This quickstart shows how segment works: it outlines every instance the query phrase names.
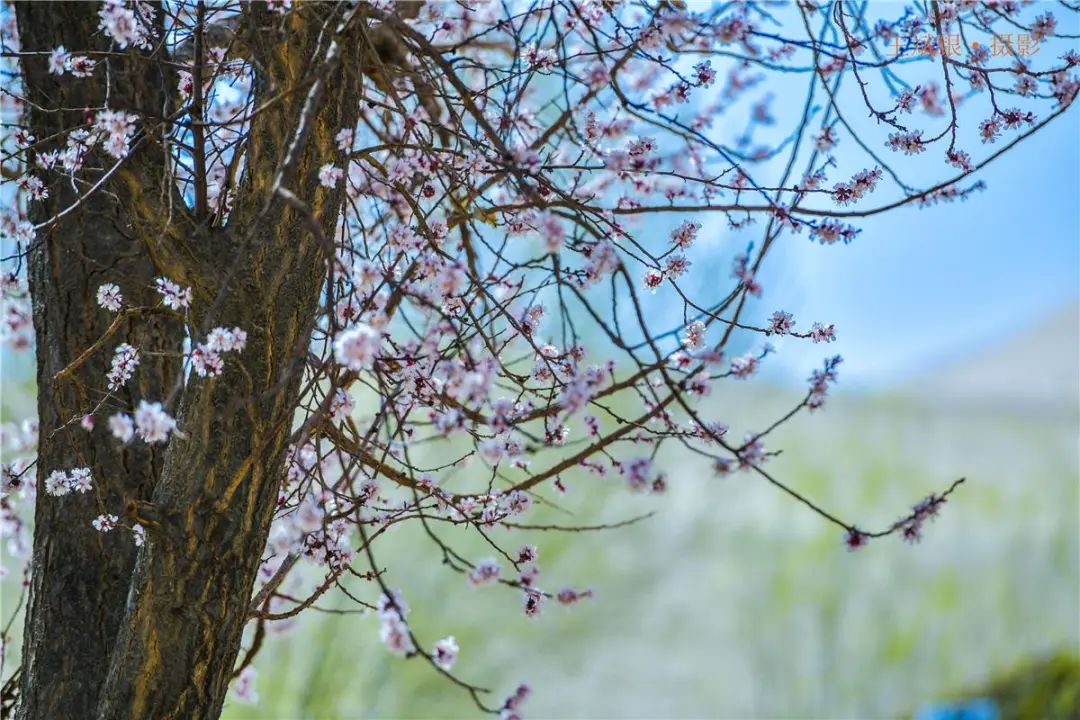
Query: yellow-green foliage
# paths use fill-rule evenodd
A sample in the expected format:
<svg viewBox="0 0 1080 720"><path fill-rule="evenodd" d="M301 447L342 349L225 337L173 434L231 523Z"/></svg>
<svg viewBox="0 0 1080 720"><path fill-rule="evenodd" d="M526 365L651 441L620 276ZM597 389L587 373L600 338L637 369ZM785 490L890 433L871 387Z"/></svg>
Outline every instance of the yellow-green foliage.
<svg viewBox="0 0 1080 720"><path fill-rule="evenodd" d="M1077 657L1063 654L1046 660L1027 664L1014 671L995 680L988 686L983 694L995 700L1004 719L1029 720L1075 720L1080 717L1080 661Z"/></svg>

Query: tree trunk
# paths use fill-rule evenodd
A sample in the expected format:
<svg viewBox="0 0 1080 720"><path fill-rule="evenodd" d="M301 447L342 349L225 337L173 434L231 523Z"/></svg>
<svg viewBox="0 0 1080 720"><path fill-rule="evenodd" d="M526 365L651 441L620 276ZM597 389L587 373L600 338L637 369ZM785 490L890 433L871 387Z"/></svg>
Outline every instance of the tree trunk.
<svg viewBox="0 0 1080 720"><path fill-rule="evenodd" d="M319 186L319 165L339 161L334 135L357 121L359 77L347 64L324 63L331 42L343 43L339 57L356 58L358 38L336 33L344 6L311 4L282 18L253 3L244 7L238 49L254 59L257 114L249 129L244 178L225 229L210 229L196 222L171 180L159 129L139 144L108 183L40 236L30 252L30 278L37 338L40 441L32 585L26 625L18 718L214 718L220 713L248 614L250 595L274 511L311 333L344 192ZM78 419L101 396L113 350L119 342L177 353L184 331L178 320L156 311L123 319L124 326L78 367L57 380L56 375L104 334L114 317L93 302L97 286L108 281L120 285L127 305L158 305L150 286L159 274L193 287L192 315L200 343L211 326L240 327L249 334L245 350L227 355L223 375L214 379L182 378L179 360L145 354L129 386L120 391L91 434L80 429ZM47 54L22 58L28 97L42 109L29 111L30 129L38 139L56 137L87 120L83 108L125 110L146 118L168 117L174 78L163 59L128 50L125 56L107 58L111 83L107 97L101 68L92 79L57 78L47 72ZM49 52L61 43L71 51L108 50L93 3L21 3L16 8L23 51ZM122 447L104 427L108 414L132 408L141 399L164 402L172 396L178 428L164 451L137 441ZM52 470L91 466L97 496L48 497L42 482ZM125 510L147 528L146 543L137 553L129 532L98 533L89 523L98 514ZM77 200L63 182L49 182L51 197L32 208L32 220L41 223ZM273 193L278 182L305 203L287 203ZM107 169L112 158L99 158L93 164Z"/></svg>
<svg viewBox="0 0 1080 720"><path fill-rule="evenodd" d="M93 517L122 508L127 500L149 499L162 465L163 451L139 442L124 446L110 436L105 421L118 405L132 406L140 398L162 398L179 375L178 361L144 353L137 374L96 417L96 428L86 433L78 420L101 401L113 350L122 341L146 350L159 349L182 334L179 321L162 314L130 317L90 359L64 377L55 377L104 334L116 316L97 306L94 295L99 284L117 282L129 303L149 306L157 300L150 288L156 270L139 236L162 232L155 212L131 187L153 194L162 182L160 153L150 145L136 151L117 178L39 235L28 251L28 270L36 338L39 440L32 577L24 633L19 718L95 718L97 701L120 623L136 553L130 532L99 533L90 525ZM48 74L46 56L23 57L30 131L41 141L85 121L83 107L99 108L105 105L105 87L98 77L72 83ZM57 46L106 49L93 35L97 24L96 5L88 3L21 3L16 9L23 51L50 51ZM156 63L114 62L113 107L162 109L162 81ZM43 480L51 471L91 467L94 491L55 498L44 493ZM70 206L76 199L68 182L49 182L51 196L30 206L29 219L38 224ZM86 168L110 164L111 158L89 157ZM84 176L94 181L94 172L87 169Z"/></svg>
<svg viewBox="0 0 1080 720"><path fill-rule="evenodd" d="M176 417L183 434L171 439L164 470L152 500L153 523L137 563L129 601L101 707L101 718L208 718L219 714L247 618L249 599L275 506L307 339L320 288L322 264L318 249L303 241L293 243L295 252L281 254L281 266L265 265L256 277L246 273L242 288L233 287L220 315L223 325L247 328L249 343L239 357L229 357L223 375L203 382L194 378Z"/></svg>
<svg viewBox="0 0 1080 720"><path fill-rule="evenodd" d="M208 325L239 326L248 333L248 346L238 355L229 355L222 376L207 380L191 378L176 419L182 434L171 439L163 472L150 504L156 519L136 566L128 606L100 706L100 718L214 718L220 713L247 619L252 588L274 512L303 369L327 265L334 251L319 242L333 236L344 192L322 188L317 179L320 164L337 161L336 132L357 122L357 95L339 69L319 82L333 91L325 96L293 93L277 111L258 116L252 127L248 179L230 220L230 230L215 240L223 257L209 295L196 294L195 316L214 318ZM339 17L324 5L320 19L328 21L330 32L320 33L320 22L294 14L281 38L265 35L264 8L247 7L248 40L265 75L256 81L256 100L302 83L308 70L319 65ZM314 234L304 213L276 199L267 206L279 168L293 146L295 163L283 177L284 186L306 201L317 230Z"/></svg>

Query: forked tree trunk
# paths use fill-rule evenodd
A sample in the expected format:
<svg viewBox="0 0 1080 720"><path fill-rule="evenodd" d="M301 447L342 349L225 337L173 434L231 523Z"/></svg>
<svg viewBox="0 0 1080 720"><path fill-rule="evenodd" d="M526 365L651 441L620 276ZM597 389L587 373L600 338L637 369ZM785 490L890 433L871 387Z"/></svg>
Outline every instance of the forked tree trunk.
<svg viewBox="0 0 1080 720"><path fill-rule="evenodd" d="M219 714L248 613L248 602L275 507L303 367L328 257L298 216L278 201L265 216L250 239L242 222L226 243L238 257L229 265L238 269L226 288L214 324L245 328L249 344L239 356L229 358L222 377L192 383L176 418L185 436L173 438L152 504L160 520L138 560L129 603L101 706L101 718L213 718ZM330 237L340 208L337 194L318 188L318 165L335 156L334 135L346 120L343 98L356 95L344 93L327 99L314 124L310 147L299 162L296 185L305 188L324 235ZM256 128L261 142L252 152L280 158L289 139L284 130L298 125L296 116L275 128ZM298 49L293 60L307 59ZM342 77L331 84L341 89Z"/></svg>
<svg viewBox="0 0 1080 720"><path fill-rule="evenodd" d="M272 519L310 335L330 249L316 238L333 237L343 194L319 187L318 166L338 160L334 134L356 122L358 98L355 73L335 67L328 77L307 74L320 65L340 17L334 5L312 5L282 21L260 5L245 6L242 42L257 62L255 105L276 97L251 125L245 176L226 229L209 230L195 222L167 178L165 155L152 137L141 143L105 187L40 236L29 257L38 357L40 441L32 586L26 624L18 717L27 719L214 718L220 713L246 621L252 587ZM152 305L157 301L149 286L157 274L194 287L193 317L201 334L213 326L242 327L249 335L246 349L227 356L224 375L212 379L188 378L173 408L179 427L163 453L137 441L124 447L108 435L103 416L89 435L76 422L52 432L100 399L113 348L123 340L142 348L178 352L184 334L178 320L162 314L137 315L68 378L53 378L105 332L114 316L95 306L94 293L100 283L117 282L129 304ZM105 107L104 74L78 81L50 76L44 55L23 58L28 97L45 110L29 112L31 132L43 139L84 122L82 109ZM16 7L23 51L108 49L97 27L97 3L21 3ZM164 74L160 47L152 57L131 49L123 59L110 58L110 108L160 118L166 115L176 78ZM164 401L181 380L179 362L145 354L132 382L113 403L131 407L140 399ZM91 465L98 496L49 497L40 488L49 471ZM126 509L147 528L147 542L137 553L129 532L97 533L89 523L99 513ZM273 197L273 186L290 146L294 151L282 182L310 207L310 217ZM50 198L31 209L38 223L71 204L74 196L55 181ZM307 94L314 80L333 90L311 101ZM355 40L345 52L355 57Z"/></svg>

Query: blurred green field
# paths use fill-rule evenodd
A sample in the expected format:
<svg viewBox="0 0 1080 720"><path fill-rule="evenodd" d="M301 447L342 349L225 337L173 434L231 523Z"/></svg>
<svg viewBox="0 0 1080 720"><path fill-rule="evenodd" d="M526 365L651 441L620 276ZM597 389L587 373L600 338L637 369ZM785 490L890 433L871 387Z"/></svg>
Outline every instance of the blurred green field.
<svg viewBox="0 0 1080 720"><path fill-rule="evenodd" d="M525 619L515 593L499 588L471 589L460 576L442 567L429 542L405 529L383 544L378 563L393 570L388 583L402 589L413 610L410 620L426 643L453 633L462 648L456 671L464 678L506 694L523 678L535 688L525 712L530 717L895 717L1055 650L1075 651L1080 643L1077 416L1069 406L992 407L883 397L837 397L824 413L801 417L777 433L769 447L785 449L771 468L800 490L870 527L885 526L917 500L963 475L969 479L917 546L888 537L855 554L843 551L837 530L748 474L719 479L693 460L667 458L671 490L665 498L631 496L612 481L580 479L565 501L577 509L573 519L542 508L534 521L614 521L653 509L658 515L637 526L594 534L522 534L507 544L530 541L540 545L541 587L592 586L597 598L569 610L549 604L539 622ZM473 717L479 715L466 694L437 676L426 663L395 659L380 646L373 616L310 614L287 634L271 639L257 662L259 704L229 703L224 718L234 719ZM753 427L786 406L793 393L748 391L711 398ZM369 598L373 591L360 582L351 587ZM473 542L463 546L487 554Z"/></svg>
<svg viewBox="0 0 1080 720"><path fill-rule="evenodd" d="M1080 647L1080 451L1075 330L1043 353L1061 367L1036 379L1039 391L1010 382L1029 355L998 354L906 385L905 395L836 395L821 413L800 416L771 436L767 446L784 452L768 464L777 476L839 514L869 528L885 527L921 498L961 476L969 478L917 546L887 537L854 554L842 550L840 532L756 477L744 473L721 479L688 454L661 456L671 487L666 497L632 496L616 479L570 478L571 492L559 500L573 515L538 506L527 518L532 523L596 524L656 511L652 519L620 530L575 534L520 532L504 540L508 548L530 541L540 546L541 588L592 587L597 597L568 610L550 602L538 622L524 618L518 593L497 586L476 590L440 563L438 551L412 527L395 528L376 546L378 562L413 607L409 622L425 644L453 634L462 648L455 673L491 690L495 704L525 678L535 690L523 713L534 718L816 717L906 717L927 702L979 690L997 676L1059 651L1075 655ZM263 720L478 717L468 694L448 683L423 662L395 659L380 644L375 617L311 612L273 628L256 662L258 703L228 699L224 719ZM802 391L729 384L708 398L709 417L738 419L731 436L762 427L796 402ZM23 416L33 400L32 388L5 371L4 419ZM443 528L438 531L474 561L492 553L474 537ZM0 587L4 619L14 610L19 580L14 572ZM354 577L345 585L359 597L373 601L377 591ZM354 609L345 599L327 595L319 607ZM309 567L307 582L320 579ZM18 660L9 654L6 673Z"/></svg>

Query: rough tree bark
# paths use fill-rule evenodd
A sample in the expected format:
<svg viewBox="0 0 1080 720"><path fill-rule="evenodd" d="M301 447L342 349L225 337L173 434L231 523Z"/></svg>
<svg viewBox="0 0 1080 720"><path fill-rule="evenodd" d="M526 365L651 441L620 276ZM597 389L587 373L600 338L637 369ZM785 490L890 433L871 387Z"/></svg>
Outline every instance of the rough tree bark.
<svg viewBox="0 0 1080 720"><path fill-rule="evenodd" d="M249 343L237 361L219 377L200 384L185 395L177 419L186 436L173 439L152 504L161 521L138 560L129 605L101 704L101 718L205 718L219 715L248 613L248 600L272 518L303 365L330 248L320 246L300 213L276 198L265 212L261 206L271 193L277 166L286 155L297 127L306 126L311 135L296 157L294 192L307 201L324 237L332 237L341 204L340 193L319 187L318 166L336 157L335 133L355 121L356 94L346 90L343 71L323 80L336 91L310 106L305 93L293 93L278 109L259 118L251 131L251 174L230 224L236 227L213 241L224 247L226 275L194 308L197 316L216 300L215 324L247 328ZM258 82L256 104L281 88L301 86L306 70L317 66L334 24L321 39L318 30L293 15L283 43L274 38L251 37L252 49L269 74ZM259 34L266 27L255 21L246 30Z"/></svg>
<svg viewBox="0 0 1080 720"><path fill-rule="evenodd" d="M358 119L358 71L347 64L323 63L332 42L346 58L356 58L360 33L336 34L345 9L316 3L282 20L257 4L246 6L238 34L256 63L256 106L267 105L250 126L246 176L226 228L206 228L184 206L168 178L166 154L153 137L140 144L107 185L40 237L29 259L38 349L39 414L42 430L37 486L52 469L91 465L100 502L38 495L32 585L27 617L19 718L214 718L220 713L248 614L250 595L276 502L307 347L330 249L320 241L333 235L343 196L318 185L318 165L338 158L334 135ZM192 312L201 333L216 325L246 329L249 343L217 379L189 378L173 408L179 427L163 455L138 442L122 448L102 426L87 435L76 423L51 431L87 411L95 399L79 388L101 388L116 343L176 351L184 331L168 315L133 316L113 339L63 380L54 377L103 334L113 318L94 305L94 290L112 280L141 305L152 305L151 279L162 274L194 288ZM106 106L101 84L63 82L49 75L43 55L26 57L23 66L30 99L43 109L30 111L30 130L41 139L84 121L82 109ZM50 51L55 47L103 49L94 3L22 4L16 8L24 51ZM122 60L109 59L112 84L108 107L164 119L175 77L164 77L162 58L129 50ZM164 400L181 379L178 361L145 358L121 401ZM129 519L147 526L147 543L137 552L128 533L98 534L89 523L98 513L127 507ZM49 200L32 209L39 223L72 203L73 195L54 182ZM304 208L284 202L274 191L278 182L304 200Z"/></svg>
<svg viewBox="0 0 1080 720"><path fill-rule="evenodd" d="M150 306L156 302L150 283L157 272L140 239L184 232L180 215L166 226L158 199L164 194L162 148L145 143L137 148L105 192L95 193L40 235L28 252L28 267L37 346L38 415L41 429L38 458L33 567L24 635L19 718L94 718L97 700L121 620L136 552L129 534L100 534L91 527L91 520L105 509L123 507L127 501L149 499L162 464L163 451L142 443L123 446L111 438L103 422L88 434L77 420L99 402L113 347L124 341L151 351L181 334L181 321L160 313L127 317L102 349L65 375L56 377L107 331L114 318L95 304L95 288L106 282L120 282L133 305ZM104 107L106 90L101 75L77 83L65 82L47 72L47 56L23 58L30 130L40 141L87 121L82 108ZM16 10L23 50L48 52L58 45L106 50L104 40L93 35L98 21L95 5L88 3L21 3ZM112 104L122 107L141 108L160 116L165 106L164 79L156 63L127 59L113 64ZM163 397L179 375L178 361L144 353L137 376L117 394L121 402L132 404L140 397ZM90 466L95 487L93 500L82 496L50 497L42 490L44 478L53 470ZM39 223L72 205L76 198L69 184L50 181L50 197L29 207L30 220ZM108 166L110 158L93 155L86 166Z"/></svg>

